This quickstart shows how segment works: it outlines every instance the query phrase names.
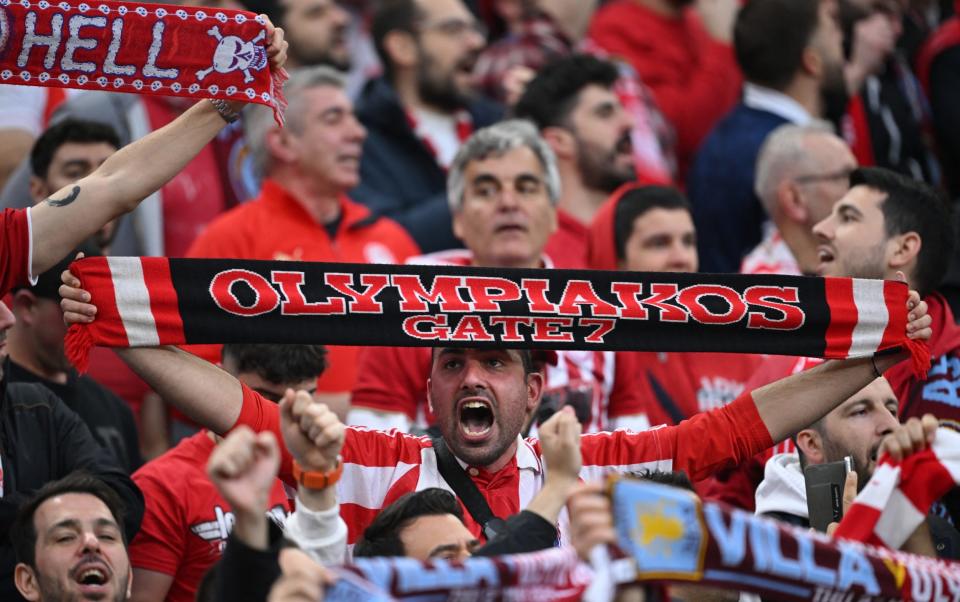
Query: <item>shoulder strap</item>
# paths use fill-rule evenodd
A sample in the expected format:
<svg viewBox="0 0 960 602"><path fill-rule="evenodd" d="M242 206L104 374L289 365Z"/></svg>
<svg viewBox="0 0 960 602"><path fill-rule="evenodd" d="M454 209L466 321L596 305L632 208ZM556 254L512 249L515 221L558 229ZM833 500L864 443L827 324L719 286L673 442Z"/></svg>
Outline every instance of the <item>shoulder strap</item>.
<svg viewBox="0 0 960 602"><path fill-rule="evenodd" d="M432 437L432 442L437 461L438 470L443 478L462 502L472 517L481 527L488 541L494 538L498 532L502 531L504 521L494 515L486 500L476 485L463 469L450 451L442 437Z"/></svg>

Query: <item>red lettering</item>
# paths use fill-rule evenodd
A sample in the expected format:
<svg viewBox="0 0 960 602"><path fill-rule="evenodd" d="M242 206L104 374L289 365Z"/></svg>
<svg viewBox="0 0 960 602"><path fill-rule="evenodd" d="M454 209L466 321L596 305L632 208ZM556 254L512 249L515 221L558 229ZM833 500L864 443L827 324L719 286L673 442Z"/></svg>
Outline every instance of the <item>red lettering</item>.
<svg viewBox="0 0 960 602"><path fill-rule="evenodd" d="M398 274L391 277L391 285L397 288L401 298L400 311L405 312L424 312L429 311L427 303L438 304L441 311L448 312L471 312L471 305L462 299L459 293L459 288L463 283L463 279L459 277L447 276L438 276L434 278L433 285L429 293L425 290L419 276Z"/></svg>
<svg viewBox="0 0 960 602"><path fill-rule="evenodd" d="M493 277L466 277L464 283L469 290L474 304L473 311L496 312L500 311L500 303L521 300L521 294L519 286L511 280ZM498 294L491 294L494 290Z"/></svg>
<svg viewBox="0 0 960 602"><path fill-rule="evenodd" d="M282 315L346 315L346 304L344 299L340 297L333 297L321 302L307 302L301 289L304 281L304 272L272 271L271 278L275 284L279 285L284 298L281 308Z"/></svg>
<svg viewBox="0 0 960 602"><path fill-rule="evenodd" d="M616 324L616 320L598 318L594 319L588 318L584 318L579 321L582 326L596 326L593 332L586 336L584 341L588 343L594 343L603 344L605 336L614 330Z"/></svg>
<svg viewBox="0 0 960 602"><path fill-rule="evenodd" d="M573 342L574 338L571 332L562 332L558 329L565 328L570 328L573 323L573 318L552 318L538 317L533 319L534 332L533 330L532 340L538 342Z"/></svg>
<svg viewBox="0 0 960 602"><path fill-rule="evenodd" d="M337 273L326 273L325 278L325 283L350 299L349 310L352 313L370 313L379 314L383 313L383 308L381 303L374 299L389 283L388 275L381 274L361 274L360 279L360 284L366 287L362 294L352 287L353 279L353 274Z"/></svg>
<svg viewBox="0 0 960 602"><path fill-rule="evenodd" d="M546 294L549 290L549 280L543 279L522 279L521 286L526 292L529 303L529 311L533 313L548 313L553 314L557 313L557 306L547 300Z"/></svg>
<svg viewBox="0 0 960 602"><path fill-rule="evenodd" d="M588 281L574 280L569 282L565 288L559 307L559 314L564 315L573 315L577 316L584 315L582 305L590 306L592 316L618 316L618 307L599 298L594 290L592 284Z"/></svg>
<svg viewBox="0 0 960 602"><path fill-rule="evenodd" d="M730 324L735 323L742 319L747 311L746 305L736 291L728 287L719 285L694 285L681 291L677 299L679 303L685 307L696 321L706 324ZM728 304L729 308L725 313L719 314L712 313L707 307L702 304L702 298L708 296L720 297Z"/></svg>
<svg viewBox="0 0 960 602"><path fill-rule="evenodd" d="M757 311L751 311L748 315L747 327L758 329L797 330L805 323L805 314L801 308L786 303L799 303L797 287L753 286L746 290L744 296L747 303L753 306L770 309L781 313L783 317L779 319L770 319L765 312ZM783 303L771 301L771 298Z"/></svg>
<svg viewBox="0 0 960 602"><path fill-rule="evenodd" d="M507 342L517 342L524 341L524 337L519 333L519 325L522 324L528 326L532 325L532 317L501 316L490 317L490 322L491 326L503 325L503 334L500 341Z"/></svg>
<svg viewBox="0 0 960 602"><path fill-rule="evenodd" d="M421 315L405 318L402 327L407 336L422 340L447 340L449 336L449 328L446 326L447 320L445 315ZM421 327L425 325L425 329Z"/></svg>
<svg viewBox="0 0 960 602"><path fill-rule="evenodd" d="M688 316L684 310L666 302L677 294L678 288L676 284L654 283L650 285L650 294L647 298L639 299L638 295L642 293L642 286L638 283L615 282L610 287L616 295L622 308L620 314L624 319L636 319L645 320L649 319L648 311L645 305L659 310L659 320L663 322L687 322Z"/></svg>
<svg viewBox="0 0 960 602"><path fill-rule="evenodd" d="M465 315L461 319L451 334L450 339L456 341L494 341L495 337L488 332L485 327L480 316L472 315Z"/></svg>
<svg viewBox="0 0 960 602"><path fill-rule="evenodd" d="M213 279L210 286L210 293L217 306L223 310L236 315L248 317L262 315L272 311L276 308L280 301L278 293L262 275L251 271L238 269L232 269L218 273ZM244 283L253 290L255 297L253 304L244 306L234 292L234 286L240 282Z"/></svg>

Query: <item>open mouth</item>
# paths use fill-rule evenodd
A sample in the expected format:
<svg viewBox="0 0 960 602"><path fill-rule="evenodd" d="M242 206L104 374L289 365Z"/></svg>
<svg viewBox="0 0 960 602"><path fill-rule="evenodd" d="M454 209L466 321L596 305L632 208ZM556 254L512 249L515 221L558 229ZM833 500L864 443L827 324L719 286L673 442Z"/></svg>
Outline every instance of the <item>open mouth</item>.
<svg viewBox="0 0 960 602"><path fill-rule="evenodd" d="M462 433L469 439L482 439L491 432L494 421L494 416L492 408L488 402L481 398L471 398L461 403L459 407L459 423Z"/></svg>
<svg viewBox="0 0 960 602"><path fill-rule="evenodd" d="M81 566L75 573L74 579L79 584L81 591L92 594L98 592L102 593L103 589L108 585L111 577L108 569L101 562L90 563L88 562Z"/></svg>
<svg viewBox="0 0 960 602"><path fill-rule="evenodd" d="M828 263L834 261L834 256L831 250L826 247L822 246L817 249L819 263Z"/></svg>
<svg viewBox="0 0 960 602"><path fill-rule="evenodd" d="M627 134L619 140L615 148L617 153L623 155L633 155L633 149L632 140L629 134Z"/></svg>

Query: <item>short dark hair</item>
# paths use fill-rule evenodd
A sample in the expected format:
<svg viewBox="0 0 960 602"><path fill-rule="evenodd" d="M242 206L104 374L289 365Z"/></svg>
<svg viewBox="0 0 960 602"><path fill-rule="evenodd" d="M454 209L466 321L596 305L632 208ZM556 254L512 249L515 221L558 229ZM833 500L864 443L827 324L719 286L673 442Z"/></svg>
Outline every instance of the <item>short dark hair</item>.
<svg viewBox="0 0 960 602"><path fill-rule="evenodd" d="M739 10L734 29L734 48L737 61L747 81L777 90L783 90L793 78L801 65L803 53L809 44L817 28L820 0L750 0Z"/></svg>
<svg viewBox="0 0 960 602"><path fill-rule="evenodd" d="M419 517L452 514L463 523L463 512L455 496L449 491L438 488L429 488L405 494L381 511L366 529L353 550L353 557L376 557L405 556L406 553L399 534L402 530Z"/></svg>
<svg viewBox="0 0 960 602"><path fill-rule="evenodd" d="M614 230L617 258L621 260L625 258L626 245L633 231L635 220L650 210L658 208L670 210L678 210L691 211L691 205L685 196L677 189L669 186L647 185L648 186L632 187L625 191L617 203L614 215Z"/></svg>
<svg viewBox="0 0 960 602"><path fill-rule="evenodd" d="M327 366L327 349L322 345L278 344L234 344L224 344L222 351L223 360L229 357L236 361L238 373L255 373L270 383L281 385L296 383L321 376Z"/></svg>
<svg viewBox="0 0 960 602"><path fill-rule="evenodd" d="M75 471L58 480L49 482L42 487L24 504L20 508L10 530L10 538L15 550L17 561L25 563L32 568L36 568L35 557L37 535L34 518L37 509L47 500L60 495L74 493L94 495L106 505L118 526L124 545L127 544L124 528L124 505L118 494L103 481L84 471Z"/></svg>
<svg viewBox="0 0 960 602"><path fill-rule="evenodd" d="M40 178L46 178L55 153L63 145L67 143L79 143L83 144L106 143L118 149L121 145L118 135L112 127L104 123L70 118L66 118L52 125L45 130L34 143L30 156L30 162L33 175Z"/></svg>
<svg viewBox="0 0 960 602"><path fill-rule="evenodd" d="M633 478L657 483L695 492L695 489L685 471L664 471L648 469L640 470L642 471L630 473Z"/></svg>
<svg viewBox="0 0 960 602"><path fill-rule="evenodd" d="M375 10L371 22L371 34L377 54L383 69L384 74L388 81L392 81L394 74L394 66L385 46L385 38L391 31L403 31L416 36L418 23L423 17L422 11L415 0L382 0Z"/></svg>
<svg viewBox="0 0 960 602"><path fill-rule="evenodd" d="M618 69L612 62L585 54L575 54L554 60L542 68L528 84L513 110L515 117L533 121L540 130L552 126L565 126L582 90L591 85L595 85L610 89L619 77Z"/></svg>
<svg viewBox="0 0 960 602"><path fill-rule="evenodd" d="M932 292L940 283L949 265L955 244L952 211L949 203L928 185L887 169L876 167L865 167L854 170L850 177L850 188L862 185L887 195L880 205L884 216L886 235L891 237L909 232L916 232L922 241L911 282L922 297Z"/></svg>
<svg viewBox="0 0 960 602"><path fill-rule="evenodd" d="M527 349L516 349L515 351L519 354L524 371L525 374L530 374L539 371L539 366L534 362L532 350ZM441 348L437 347L433 347L431 350L431 367L436 357L436 351Z"/></svg>

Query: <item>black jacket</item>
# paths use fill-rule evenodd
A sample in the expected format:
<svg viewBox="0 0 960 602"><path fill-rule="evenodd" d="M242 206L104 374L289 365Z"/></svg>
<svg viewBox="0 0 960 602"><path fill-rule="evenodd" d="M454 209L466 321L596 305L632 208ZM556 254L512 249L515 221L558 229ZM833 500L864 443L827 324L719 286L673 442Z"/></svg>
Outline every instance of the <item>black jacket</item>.
<svg viewBox="0 0 960 602"><path fill-rule="evenodd" d="M144 512L144 500L141 491L96 441L83 421L49 390L38 384L7 384L5 377L0 382L0 457L3 473L3 494L0 501L0 600L22 600L13 584L13 573L16 563L15 554L9 539L9 530L20 506L45 483L61 478L76 470L84 470L101 479L117 492L125 506L124 530L128 542L132 540L139 528Z"/></svg>
<svg viewBox="0 0 960 602"><path fill-rule="evenodd" d="M125 402L109 390L87 376L79 375L74 371L69 371L67 383L61 384L43 379L11 360L8 365L7 376L10 383L38 383L50 390L83 420L96 440L110 452L112 458L129 474L135 472L143 463L139 448L138 436L133 413Z"/></svg>
<svg viewBox="0 0 960 602"><path fill-rule="evenodd" d="M446 171L438 165L434 156L410 128L405 112L392 86L383 77L368 81L356 103L356 114L367 130L360 170L362 183L351 192L351 197L379 214L387 216L399 222L410 234L424 253L462 247L461 243L453 236L450 211L446 195ZM503 114L502 107L490 101L477 99L467 107L476 130L499 121Z"/></svg>

